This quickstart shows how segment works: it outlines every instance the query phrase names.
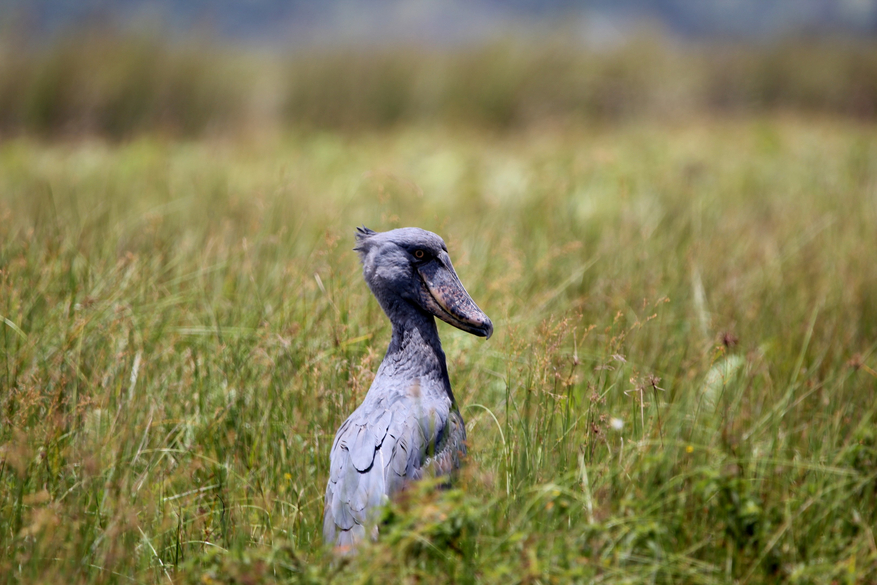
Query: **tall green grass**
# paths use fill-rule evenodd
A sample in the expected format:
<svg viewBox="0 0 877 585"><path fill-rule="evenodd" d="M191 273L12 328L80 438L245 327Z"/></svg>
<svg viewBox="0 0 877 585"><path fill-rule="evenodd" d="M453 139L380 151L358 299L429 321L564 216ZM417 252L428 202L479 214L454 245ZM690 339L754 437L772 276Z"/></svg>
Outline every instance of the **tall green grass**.
<svg viewBox="0 0 877 585"><path fill-rule="evenodd" d="M495 137L474 132L410 129L345 138L330 134L291 136L277 142L167 142L143 138L113 147L101 142L47 145L19 138L0 147L0 576L9 583L511 582L712 583L868 583L877 579L877 435L876 431L877 267L877 141L872 127L843 122L770 118L734 123L623 126L610 131L533 132ZM362 223L377 230L415 224L443 234L466 288L497 324L488 343L441 325L453 385L469 430L470 456L455 490L414 489L389 509L381 540L353 559L335 560L320 544L322 499L333 432L364 396L389 338L389 326L361 279L352 244L352 227Z"/></svg>

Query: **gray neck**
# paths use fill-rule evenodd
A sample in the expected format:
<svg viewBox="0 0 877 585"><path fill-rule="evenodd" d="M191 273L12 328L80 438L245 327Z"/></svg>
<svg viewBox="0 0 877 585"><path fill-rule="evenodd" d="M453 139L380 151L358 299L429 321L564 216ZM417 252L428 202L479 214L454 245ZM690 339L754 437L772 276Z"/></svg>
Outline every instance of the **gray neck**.
<svg viewBox="0 0 877 585"><path fill-rule="evenodd" d="M394 305L392 311L387 311L393 330L392 338L385 356L376 376L375 385L383 378L388 378L394 382L404 384L418 382L431 392L445 392L454 401L449 382L445 355L442 349L434 317L403 302Z"/></svg>

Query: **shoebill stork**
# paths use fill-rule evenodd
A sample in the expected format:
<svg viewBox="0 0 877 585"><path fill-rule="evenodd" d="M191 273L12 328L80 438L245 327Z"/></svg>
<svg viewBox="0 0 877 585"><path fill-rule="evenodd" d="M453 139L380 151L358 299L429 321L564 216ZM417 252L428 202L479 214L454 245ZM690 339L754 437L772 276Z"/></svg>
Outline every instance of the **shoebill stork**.
<svg viewBox="0 0 877 585"><path fill-rule="evenodd" d="M445 357L438 334L435 317L476 336L489 338L493 331L493 324L466 291L455 272L445 244L436 234L417 228L405 228L379 233L363 227L357 229L355 250L359 253L365 280L392 324L392 337L386 354L363 402L338 429L331 449L329 482L326 488L323 531L325 543L345 548L354 545L367 535L377 537L375 510L409 482L427 475L443 476L457 468L466 451L464 423L452 393Z"/></svg>

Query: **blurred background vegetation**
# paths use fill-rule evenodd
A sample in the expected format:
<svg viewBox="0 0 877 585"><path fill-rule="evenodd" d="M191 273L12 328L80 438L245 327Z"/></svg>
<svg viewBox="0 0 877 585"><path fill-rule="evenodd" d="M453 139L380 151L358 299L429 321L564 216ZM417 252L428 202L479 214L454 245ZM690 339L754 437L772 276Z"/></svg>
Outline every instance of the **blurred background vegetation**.
<svg viewBox="0 0 877 585"><path fill-rule="evenodd" d="M414 44L331 45L268 49L227 42L209 34L165 37L158 30L90 25L84 29L69 29L37 44L9 31L0 35L0 137L29 134L49 138L93 136L119 140L146 133L188 138L270 131L382 129L406 124L466 126L500 131L548 125L624 123L646 119L683 120L698 116L766 115L778 112L872 120L877 114L877 42L868 37L798 35L754 43L737 40L676 39L646 28L622 41L596 46L563 29L554 35L506 34L461 45L433 46Z"/></svg>

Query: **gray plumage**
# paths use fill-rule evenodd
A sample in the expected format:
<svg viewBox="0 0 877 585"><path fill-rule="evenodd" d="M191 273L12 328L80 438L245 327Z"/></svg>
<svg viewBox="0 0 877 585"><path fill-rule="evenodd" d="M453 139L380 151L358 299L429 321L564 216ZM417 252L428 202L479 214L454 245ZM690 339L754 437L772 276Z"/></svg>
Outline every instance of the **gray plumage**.
<svg viewBox="0 0 877 585"><path fill-rule="evenodd" d="M325 542L343 547L354 545L367 534L377 536L374 511L411 481L419 479L426 474L445 475L457 468L466 452L465 428L451 390L446 363L434 317L438 317L460 329L489 338L493 330L491 321L475 304L458 279L442 239L433 233L417 228L405 228L379 233L358 227L356 249L359 253L365 279L392 324L392 337L387 353L363 402L337 431L330 454L330 475L326 490L323 533Z"/></svg>

